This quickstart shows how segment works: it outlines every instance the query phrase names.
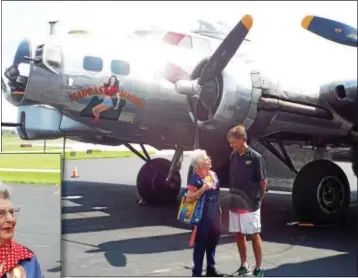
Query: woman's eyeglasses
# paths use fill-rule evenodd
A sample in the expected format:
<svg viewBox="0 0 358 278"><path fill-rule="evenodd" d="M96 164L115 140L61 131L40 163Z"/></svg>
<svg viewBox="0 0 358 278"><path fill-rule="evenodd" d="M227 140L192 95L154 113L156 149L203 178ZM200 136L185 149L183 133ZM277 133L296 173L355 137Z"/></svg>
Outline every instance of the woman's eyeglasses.
<svg viewBox="0 0 358 278"><path fill-rule="evenodd" d="M20 210L20 208L18 207L15 208L6 210L7 209L0 209L0 219L4 219L7 215L8 214L9 214L13 217L17 216L16 215Z"/></svg>

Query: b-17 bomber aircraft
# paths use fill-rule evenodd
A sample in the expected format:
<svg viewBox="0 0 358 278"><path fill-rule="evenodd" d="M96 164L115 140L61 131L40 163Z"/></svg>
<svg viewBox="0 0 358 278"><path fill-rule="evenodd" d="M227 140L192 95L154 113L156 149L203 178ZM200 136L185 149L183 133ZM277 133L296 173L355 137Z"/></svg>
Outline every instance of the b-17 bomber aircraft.
<svg viewBox="0 0 358 278"><path fill-rule="evenodd" d="M357 176L357 80L349 80L321 84L317 91L303 91L283 87L278 81L270 79L258 69L254 69L247 57L241 51L249 41L246 37L253 25L253 18L246 14L230 32L224 33L209 22L201 21L199 27L190 31L158 29L148 30L138 30L124 39L114 36L99 38L84 30L74 30L62 36L54 31L55 22L51 22L51 32L41 44L25 39L19 44L12 64L5 72L2 81L2 92L10 103L18 107L18 123L15 124L20 138L26 140L51 139L64 137L81 142L116 146L125 145L145 161L137 176L137 190L143 201L153 204L176 202L182 182L179 172L183 158L183 152L198 148L206 149L213 161L213 168L217 173L224 187L228 187L228 158L231 151L226 138L228 130L240 122L247 128L250 141L260 143L291 170L296 175L292 191L292 200L295 211L300 221L310 221L316 223L330 223L338 221L344 217L350 204L350 185L344 172L337 164L322 155L329 150L346 150L344 161L351 162ZM357 29L338 22L315 16L307 16L301 21L304 28L326 39L352 47L357 47ZM292 145L309 147L318 155L297 171L285 147ZM144 144L160 149L176 149L172 160L149 157ZM141 144L143 152L139 152L129 144Z"/></svg>

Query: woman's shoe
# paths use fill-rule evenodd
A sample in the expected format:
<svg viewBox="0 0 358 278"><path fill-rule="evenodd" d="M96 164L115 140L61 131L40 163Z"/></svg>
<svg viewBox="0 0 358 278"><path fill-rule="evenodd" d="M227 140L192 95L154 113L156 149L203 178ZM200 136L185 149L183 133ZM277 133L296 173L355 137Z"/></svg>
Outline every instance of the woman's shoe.
<svg viewBox="0 0 358 278"><path fill-rule="evenodd" d="M207 268L206 275L208 277L222 277L225 275L219 272L214 268L209 268L208 270Z"/></svg>

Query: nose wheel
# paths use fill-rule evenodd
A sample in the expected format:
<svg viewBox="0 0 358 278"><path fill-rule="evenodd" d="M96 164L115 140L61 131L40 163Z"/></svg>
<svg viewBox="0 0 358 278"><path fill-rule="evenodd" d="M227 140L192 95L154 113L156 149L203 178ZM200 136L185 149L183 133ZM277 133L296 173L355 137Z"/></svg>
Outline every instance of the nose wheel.
<svg viewBox="0 0 358 278"><path fill-rule="evenodd" d="M150 160L149 160L143 165L138 174L137 179L137 190L143 201L149 204L165 204L177 202L177 197L179 193L181 186L181 179L179 171L175 171L171 177L170 181L167 181L168 173L171 165L171 161L163 158L155 158Z"/></svg>

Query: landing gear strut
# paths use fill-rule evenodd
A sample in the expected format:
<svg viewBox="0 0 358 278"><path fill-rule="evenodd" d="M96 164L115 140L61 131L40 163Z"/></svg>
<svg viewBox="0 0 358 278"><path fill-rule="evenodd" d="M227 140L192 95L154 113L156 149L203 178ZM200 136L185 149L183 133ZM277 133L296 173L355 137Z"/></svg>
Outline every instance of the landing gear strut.
<svg viewBox="0 0 358 278"><path fill-rule="evenodd" d="M292 194L292 199L294 210L300 221L305 222L310 222L316 224L330 224L335 223L343 219L348 210L350 202L350 188L348 180L342 169L337 165L331 161L322 159L315 160L308 163L298 172L295 168L285 149L283 144L279 144L283 155L278 152L270 143L263 141L262 144L278 158L290 169L297 174L293 185Z"/></svg>
<svg viewBox="0 0 358 278"><path fill-rule="evenodd" d="M141 145L144 155L144 156L135 149L129 144L125 144L126 147L146 162L139 171L137 178L137 187L138 193L143 200L145 202L149 204L166 204L176 202L181 186L181 181L180 170L183 151L181 148L177 148L173 157L172 162L164 158L157 158L151 159L148 153L143 145Z"/></svg>

